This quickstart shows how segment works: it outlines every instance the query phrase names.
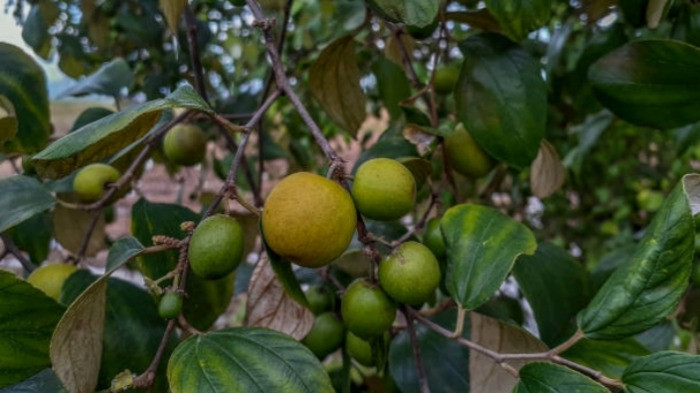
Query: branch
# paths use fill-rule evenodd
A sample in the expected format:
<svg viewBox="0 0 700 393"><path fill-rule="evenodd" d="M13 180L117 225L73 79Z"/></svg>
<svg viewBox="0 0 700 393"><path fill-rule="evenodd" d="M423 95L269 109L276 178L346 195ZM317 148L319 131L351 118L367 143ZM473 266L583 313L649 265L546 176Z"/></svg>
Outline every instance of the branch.
<svg viewBox="0 0 700 393"><path fill-rule="evenodd" d="M187 33L187 37L192 65L194 73L197 90L200 96L209 104L204 78L199 45L197 39L197 32L196 19L189 5L186 5L184 12Z"/></svg>
<svg viewBox="0 0 700 393"><path fill-rule="evenodd" d="M391 247L395 248L402 243L409 239L418 232L422 230L425 226L427 222L429 215L433 208L436 204L437 206L438 196L431 188L431 198L428 206L426 210L420 220L419 220L411 231L409 231L391 243Z"/></svg>
<svg viewBox="0 0 700 393"><path fill-rule="evenodd" d="M407 307L403 305L402 310L406 318L407 324L407 330L410 340L414 359L418 376L420 389L420 393L430 393L430 389L428 383L424 365L421 358L419 344L416 336L413 316L407 311Z"/></svg>
<svg viewBox="0 0 700 393"><path fill-rule="evenodd" d="M7 234L3 233L4 234L0 234L0 238L1 238L5 247L5 252L11 254L17 258L17 259L22 265L24 269L31 273L36 269L36 266L29 260L25 257L16 245Z"/></svg>
<svg viewBox="0 0 700 393"><path fill-rule="evenodd" d="M163 355L171 334L172 334L176 321L172 319L169 320L156 353L149 366L144 372L133 379L132 386L135 388L145 388L151 386L154 382L158 367Z"/></svg>
<svg viewBox="0 0 700 393"><path fill-rule="evenodd" d="M90 240L97 226L100 217L103 213L101 208L94 211L89 225L84 235L79 248L76 255L76 263L82 260L88 247Z"/></svg>
<svg viewBox="0 0 700 393"><path fill-rule="evenodd" d="M513 367L507 364L507 360L546 360L563 365L583 373L605 385L618 388L623 387L622 383L618 380L606 377L600 372L564 358L559 355L572 346L583 337L583 333L578 331L569 339L562 344L546 352L532 353L499 353L460 336L455 338L451 331L429 320L413 309L407 308L408 312L427 327L436 332L466 347L490 358L498 364L507 369Z"/></svg>

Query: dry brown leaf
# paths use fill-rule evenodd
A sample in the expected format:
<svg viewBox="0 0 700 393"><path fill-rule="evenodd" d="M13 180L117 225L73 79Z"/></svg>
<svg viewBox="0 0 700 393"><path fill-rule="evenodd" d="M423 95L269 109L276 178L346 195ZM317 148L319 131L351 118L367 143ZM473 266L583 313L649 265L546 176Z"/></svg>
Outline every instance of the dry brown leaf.
<svg viewBox="0 0 700 393"><path fill-rule="evenodd" d="M554 193L563 185L565 176L565 168L555 148L548 141L544 140L540 143L538 154L532 164L530 175L531 188L534 195L541 199L546 198Z"/></svg>
<svg viewBox="0 0 700 393"><path fill-rule="evenodd" d="M245 326L251 326L266 327L289 335L298 340L306 336L313 326L314 316L309 310L298 303L286 293L271 267L267 256L263 255L253 271L249 285Z"/></svg>
<svg viewBox="0 0 700 393"><path fill-rule="evenodd" d="M93 213L87 211L68 208L59 204L55 206L52 219L55 239L64 248L74 254L78 252L89 227L93 217ZM101 215L91 236L84 254L89 257L94 256L105 247L105 225L104 215Z"/></svg>
<svg viewBox="0 0 700 393"><path fill-rule="evenodd" d="M180 18L187 4L187 0L160 0L160 7L173 34L177 35L178 26L179 24Z"/></svg>
<svg viewBox="0 0 700 393"><path fill-rule="evenodd" d="M489 349L502 353L526 353L543 352L548 350L547 346L535 337L524 330L478 313L471 312L471 340ZM469 367L470 377L470 393L510 393L519 381L490 358L475 351L470 351ZM508 364L518 369L524 366L529 361L519 360L508 361Z"/></svg>

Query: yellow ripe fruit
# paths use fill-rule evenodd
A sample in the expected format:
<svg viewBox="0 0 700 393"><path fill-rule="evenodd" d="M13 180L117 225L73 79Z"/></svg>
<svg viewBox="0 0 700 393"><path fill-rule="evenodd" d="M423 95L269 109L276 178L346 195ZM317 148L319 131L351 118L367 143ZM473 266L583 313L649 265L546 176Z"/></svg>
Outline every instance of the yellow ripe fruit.
<svg viewBox="0 0 700 393"><path fill-rule="evenodd" d="M163 140L163 150L166 156L172 163L185 166L192 166L202 161L206 153L206 137L200 128L191 124L178 124L168 131Z"/></svg>
<svg viewBox="0 0 700 393"><path fill-rule="evenodd" d="M88 165L80 170L76 175L73 182L73 188L76 195L82 202L95 202L101 199L106 191L105 184L117 182L121 176L119 171L110 165L98 163Z"/></svg>
<svg viewBox="0 0 700 393"><path fill-rule="evenodd" d="M317 268L328 264L340 256L347 248L355 231L356 223L356 213L353 201L348 192L338 184L321 176L305 172L301 172L286 177L272 190L266 201L262 216L263 233L268 246L275 252L284 258L304 267Z"/></svg>
<svg viewBox="0 0 700 393"><path fill-rule="evenodd" d="M59 301L63 285L67 278L77 270L76 266L68 264L56 263L41 266L32 272L27 279L28 282L43 292L48 296L58 301Z"/></svg>
<svg viewBox="0 0 700 393"><path fill-rule="evenodd" d="M446 137L444 141L445 153L453 169L464 176L476 178L482 177L489 173L495 164L492 160L477 144L461 123L460 123L450 135Z"/></svg>

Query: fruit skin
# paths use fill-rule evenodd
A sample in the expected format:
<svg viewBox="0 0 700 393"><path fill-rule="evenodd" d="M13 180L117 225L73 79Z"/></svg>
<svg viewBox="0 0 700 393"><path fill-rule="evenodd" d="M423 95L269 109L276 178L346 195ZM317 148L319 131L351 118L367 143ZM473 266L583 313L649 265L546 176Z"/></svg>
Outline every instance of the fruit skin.
<svg viewBox="0 0 700 393"><path fill-rule="evenodd" d="M178 293L167 291L162 297L159 303L158 311L160 316L165 319L172 319L177 317L181 313L183 299Z"/></svg>
<svg viewBox="0 0 700 393"><path fill-rule="evenodd" d="M201 162L206 153L206 137L200 128L191 124L178 124L168 131L163 141L163 151L167 158L172 162L179 165L187 166L191 166Z"/></svg>
<svg viewBox="0 0 700 393"><path fill-rule="evenodd" d="M461 123L460 123L451 134L444 138L444 143L445 153L453 169L464 176L476 178L482 177L490 172L494 165L493 161L477 144Z"/></svg>
<svg viewBox="0 0 700 393"><path fill-rule="evenodd" d="M436 258L441 259L445 256L446 252L445 245L440 228L440 218L432 218L427 223L425 232L423 236L423 243L433 254Z"/></svg>
<svg viewBox="0 0 700 393"><path fill-rule="evenodd" d="M394 321L397 307L396 303L380 288L376 285L372 284L365 279L357 279L349 285L342 301L341 310L342 317L345 322L348 329L360 338L367 339L372 337L381 335L390 328Z"/></svg>
<svg viewBox="0 0 700 393"><path fill-rule="evenodd" d="M74 265L59 263L52 264L47 264L40 267L35 270L28 276L27 281L50 297L57 301L60 300L61 291L64 283L77 269Z"/></svg>
<svg viewBox="0 0 700 393"><path fill-rule="evenodd" d="M410 241L402 244L380 263L378 272L380 284L386 293L399 302L412 305L419 305L428 300L434 293L440 282L440 269L438 261L429 249L423 244L414 241Z"/></svg>
<svg viewBox="0 0 700 393"><path fill-rule="evenodd" d="M322 359L339 348L342 344L345 333L345 329L343 323L338 319L334 313L330 312L325 312L316 317L312 328L301 342L310 349L318 358Z"/></svg>
<svg viewBox="0 0 700 393"><path fill-rule="evenodd" d="M84 202L95 202L101 199L106 191L104 186L108 183L114 183L120 178L121 174L117 169L109 165L100 163L97 163L88 165L80 170L76 175L73 181L73 189L77 197Z"/></svg>
<svg viewBox="0 0 700 393"><path fill-rule="evenodd" d="M372 353L372 348L369 342L360 338L348 330L346 337L345 346L347 354L364 366L370 367L374 365Z"/></svg>
<svg viewBox="0 0 700 393"><path fill-rule="evenodd" d="M334 300L334 295L331 290L324 286L317 285L309 288L305 293L306 298L309 305L309 309L313 314L318 315L324 312L332 309Z"/></svg>
<svg viewBox="0 0 700 393"><path fill-rule="evenodd" d="M210 217L202 221L195 229L189 245L188 256L193 273L200 277L207 279L216 279L221 278L234 271L241 261L243 255L244 239L243 231L239 223L233 218L219 214Z"/></svg>
<svg viewBox="0 0 700 393"><path fill-rule="evenodd" d="M442 95L446 95L452 92L454 89L459 76L460 69L454 65L438 67L435 72L433 84L434 91L438 94Z"/></svg>
<svg viewBox="0 0 700 393"><path fill-rule="evenodd" d="M415 206L416 190L415 179L411 172L403 165L395 160L384 158L376 158L367 161L360 166L355 174L352 189L352 195L358 210L365 216L372 219L383 221L388 221L400 218L409 212Z"/></svg>
<svg viewBox="0 0 700 393"><path fill-rule="evenodd" d="M269 193L262 215L262 227L267 245L275 252L284 258L304 267L317 268L328 264L340 256L347 248L355 231L357 217L354 204L348 192L338 184L321 176L305 172L299 172L286 177Z"/></svg>

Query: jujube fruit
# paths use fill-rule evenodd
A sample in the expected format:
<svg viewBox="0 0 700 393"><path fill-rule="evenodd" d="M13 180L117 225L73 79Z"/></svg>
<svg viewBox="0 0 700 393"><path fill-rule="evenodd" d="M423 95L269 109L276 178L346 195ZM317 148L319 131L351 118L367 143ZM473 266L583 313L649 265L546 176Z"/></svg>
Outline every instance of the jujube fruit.
<svg viewBox="0 0 700 393"><path fill-rule="evenodd" d="M440 259L444 257L446 252L445 245L440 228L440 218L433 218L428 221L423 237L423 244L430 249L430 250L436 258Z"/></svg>
<svg viewBox="0 0 700 393"><path fill-rule="evenodd" d="M28 276L27 281L35 287L39 289L47 295L57 301L60 301L61 292L63 285L70 275L71 275L78 269L74 265L59 263L53 263L44 265L36 269Z"/></svg>
<svg viewBox="0 0 700 393"><path fill-rule="evenodd" d="M121 175L117 169L109 165L100 163L96 163L85 166L77 173L73 181L73 188L74 192L79 199L84 202L95 202L101 199L104 195L106 191L105 185L118 181Z"/></svg>
<svg viewBox="0 0 700 393"><path fill-rule="evenodd" d="M434 89L437 94L446 95L452 92L454 89L459 76L459 68L453 65L443 66L436 69L434 77L433 84Z"/></svg>
<svg viewBox="0 0 700 393"><path fill-rule="evenodd" d="M402 244L381 262L378 270L380 283L385 292L394 299L402 303L413 305L419 305L428 300L434 293L440 282L440 268L437 260L430 250L421 243L410 241Z"/></svg>
<svg viewBox="0 0 700 393"><path fill-rule="evenodd" d="M184 166L191 166L201 162L206 153L206 136L200 128L191 124L178 124L169 130L165 136L163 142L163 151L167 158L173 163Z"/></svg>
<svg viewBox="0 0 700 393"><path fill-rule="evenodd" d="M241 261L243 255L244 239L243 231L239 223L233 218L222 215L214 215L202 221L195 229L189 244L188 256L193 273L205 279L216 279L221 278L234 271Z"/></svg>
<svg viewBox="0 0 700 393"><path fill-rule="evenodd" d="M379 287L364 279L357 279L349 285L342 300L341 309L342 317L349 331L353 332L357 336L365 339L381 335L390 328L394 321L397 307L396 303Z"/></svg>
<svg viewBox="0 0 700 393"><path fill-rule="evenodd" d="M395 160L384 158L375 158L362 164L355 173L352 190L352 195L358 210L365 216L371 219L386 221L398 219L408 213L415 206L416 190L415 179L411 172L402 164Z"/></svg>
<svg viewBox="0 0 700 393"><path fill-rule="evenodd" d="M180 314L182 307L182 296L174 292L169 291L164 293L160 300L158 310L161 317L165 319L172 319L176 317Z"/></svg>
<svg viewBox="0 0 700 393"><path fill-rule="evenodd" d="M304 267L315 268L326 265L336 259L346 250L352 239L356 225L356 213L354 204L348 192L338 184L321 176L305 172L300 172L287 177L274 187L267 198L262 215L262 229L267 245L276 253L288 260Z"/></svg>
<svg viewBox="0 0 700 393"><path fill-rule="evenodd" d="M346 336L345 347L348 354L350 356L364 366L370 367L374 364L371 344L365 340L348 331Z"/></svg>
<svg viewBox="0 0 700 393"><path fill-rule="evenodd" d="M494 165L493 161L477 144L461 123L460 123L451 134L444 138L445 153L452 168L464 176L476 178L482 177L490 172Z"/></svg>
<svg viewBox="0 0 700 393"><path fill-rule="evenodd" d="M316 317L312 328L301 342L310 349L318 358L322 359L339 348L343 342L345 330L343 323L331 312L325 312Z"/></svg>
<svg viewBox="0 0 700 393"><path fill-rule="evenodd" d="M331 309L332 309L334 298L333 292L326 286L317 285L315 286L311 286L305 293L306 298L309 305L309 310L316 315L320 314Z"/></svg>

